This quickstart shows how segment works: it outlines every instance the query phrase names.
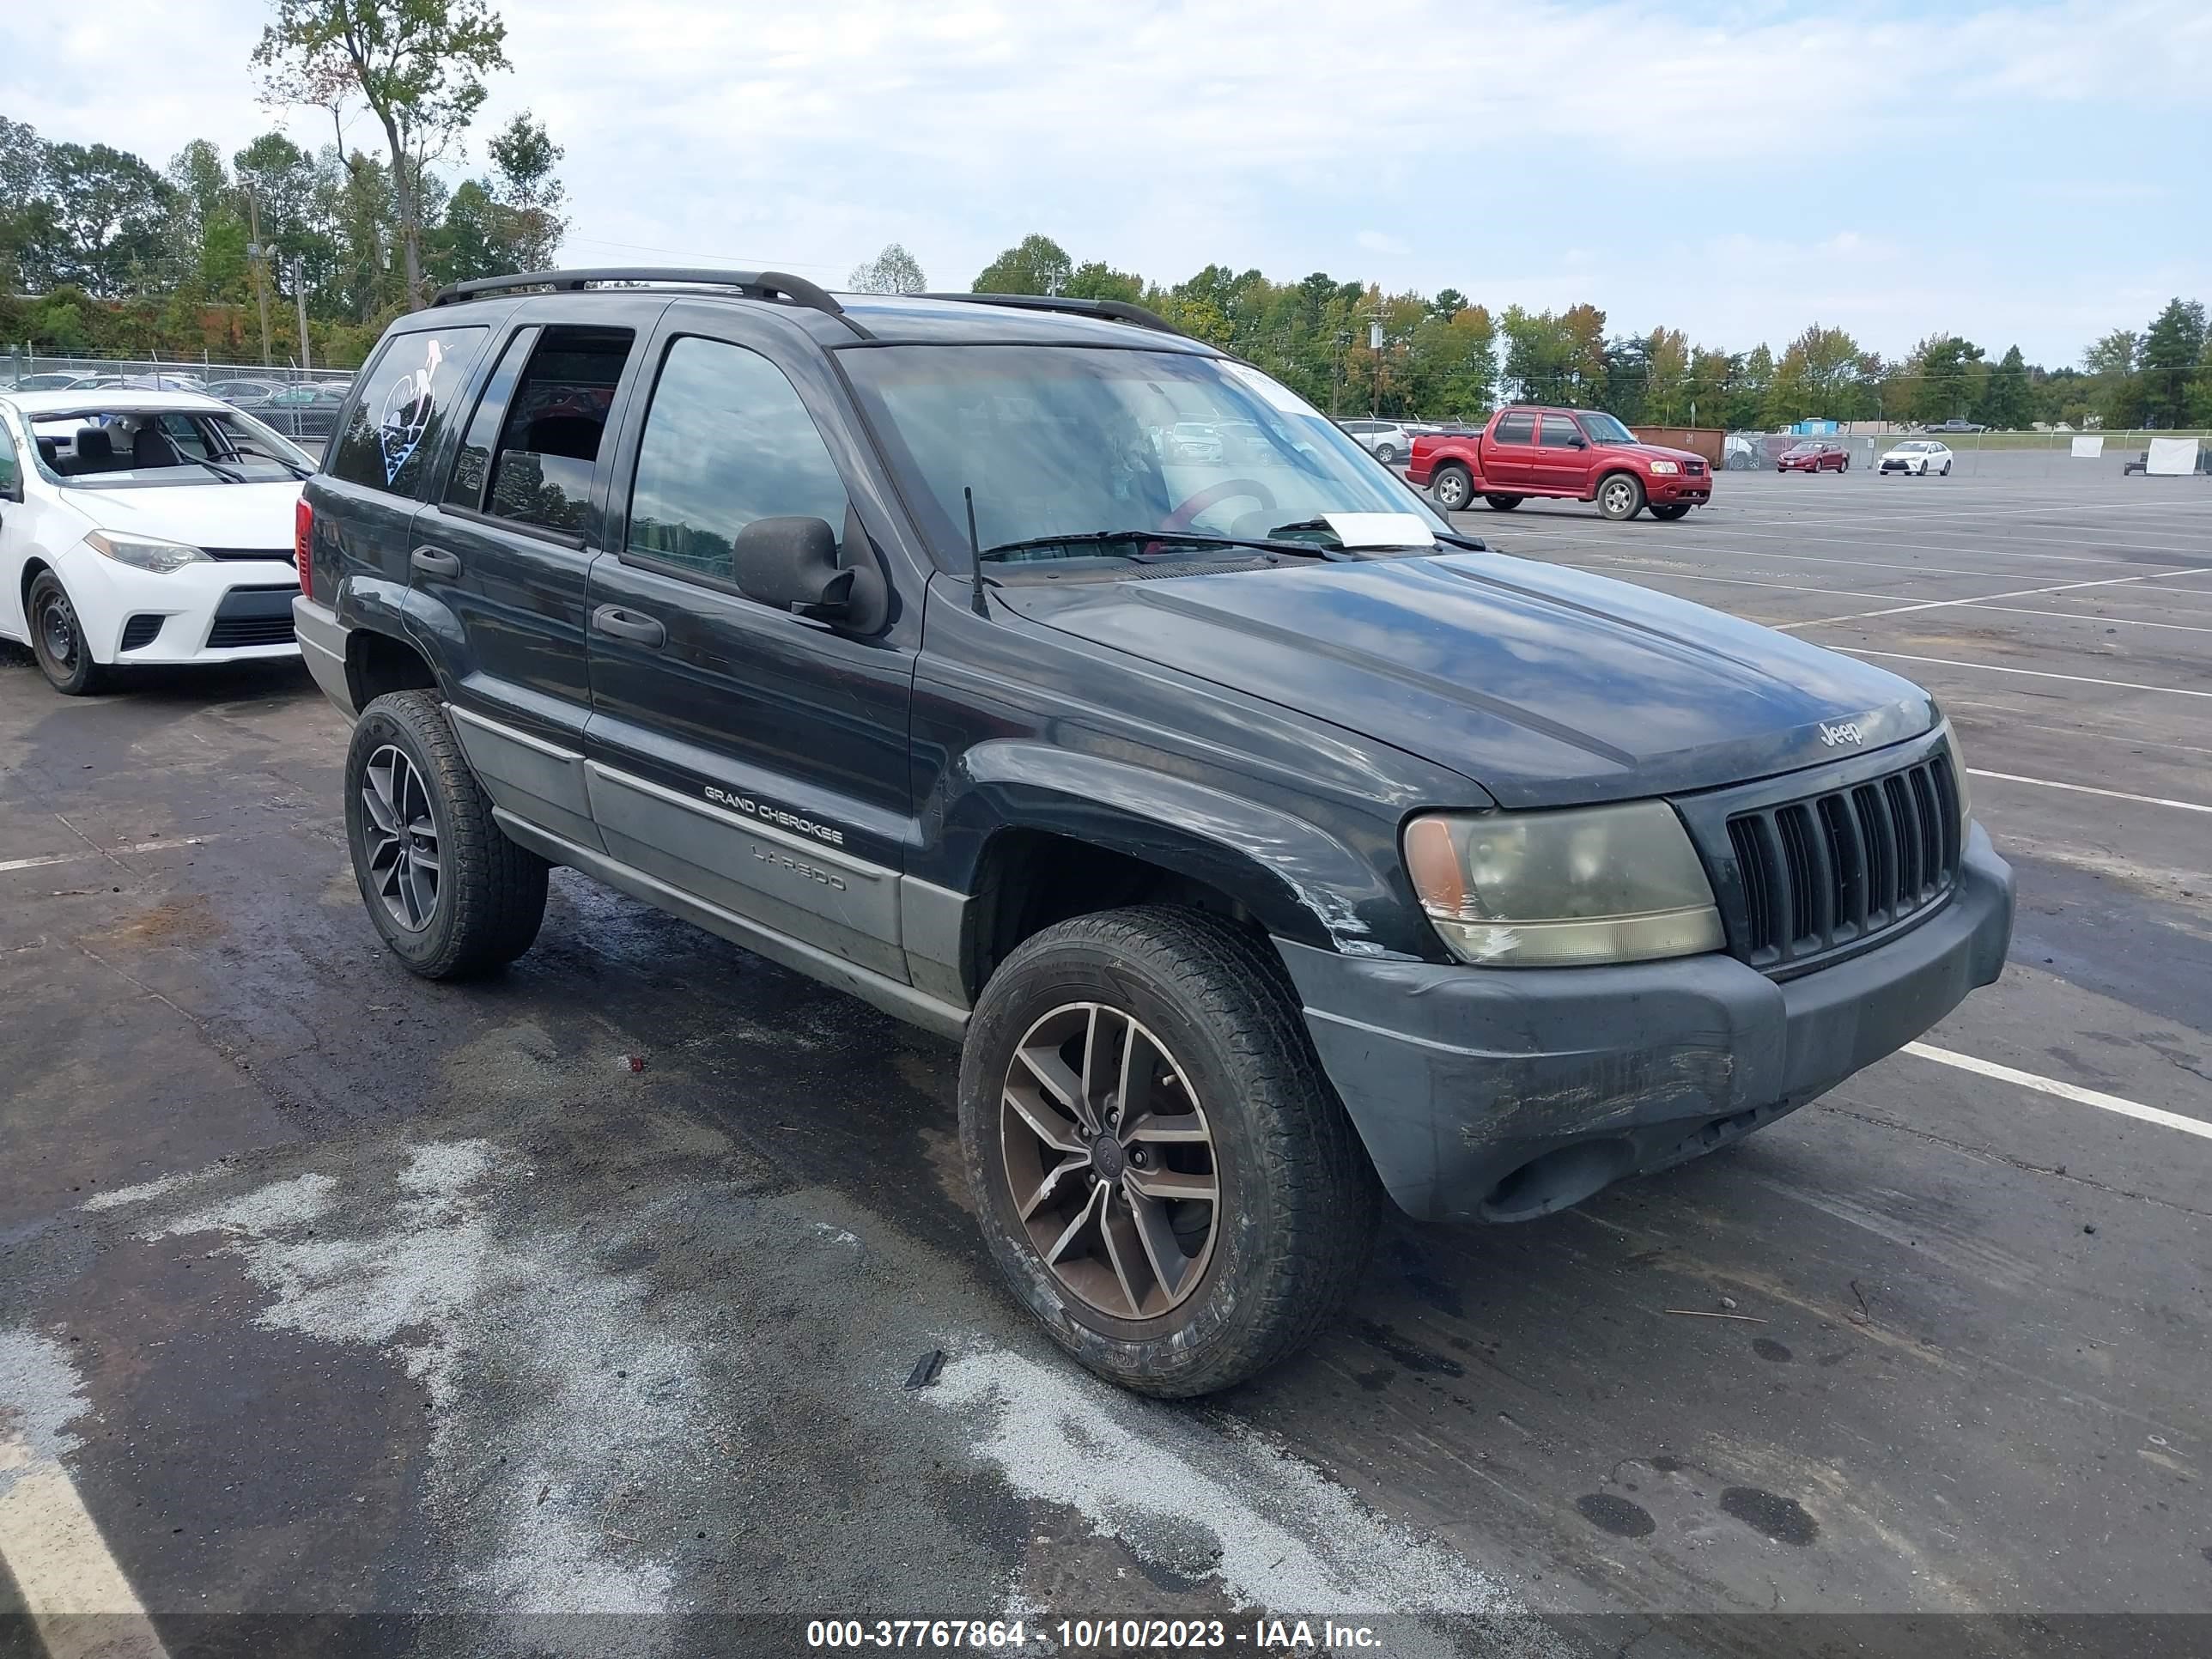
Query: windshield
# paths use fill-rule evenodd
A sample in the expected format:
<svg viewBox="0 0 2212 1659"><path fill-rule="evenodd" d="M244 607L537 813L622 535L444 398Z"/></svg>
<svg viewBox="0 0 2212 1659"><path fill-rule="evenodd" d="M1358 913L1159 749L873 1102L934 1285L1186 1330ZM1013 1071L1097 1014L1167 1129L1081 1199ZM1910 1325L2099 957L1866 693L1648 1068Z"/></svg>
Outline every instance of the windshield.
<svg viewBox="0 0 2212 1659"><path fill-rule="evenodd" d="M29 416L40 472L51 481L68 488L118 489L296 481L313 471L313 461L299 448L252 416L238 410L153 410L113 405L89 405Z"/></svg>
<svg viewBox="0 0 2212 1659"><path fill-rule="evenodd" d="M1600 411L1583 411L1579 416L1586 435L1595 443L1633 443L1638 441L1614 416Z"/></svg>
<svg viewBox="0 0 2212 1659"><path fill-rule="evenodd" d="M1323 514L1414 514L1433 532L1447 528L1422 501L1318 411L1265 375L1242 364L1181 352L1079 346L897 346L845 352L842 358L934 548L957 567L964 565L968 543L964 491L973 489L977 541L985 550L1101 532L1273 538L1279 531L1315 532ZM1219 556L1193 545L1188 556Z"/></svg>

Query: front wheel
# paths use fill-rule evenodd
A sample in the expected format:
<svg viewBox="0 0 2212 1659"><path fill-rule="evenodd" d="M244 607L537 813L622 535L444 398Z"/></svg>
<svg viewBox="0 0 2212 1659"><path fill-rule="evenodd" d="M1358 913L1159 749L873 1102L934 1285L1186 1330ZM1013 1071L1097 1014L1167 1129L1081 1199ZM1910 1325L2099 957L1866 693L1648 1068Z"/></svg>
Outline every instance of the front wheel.
<svg viewBox="0 0 2212 1659"><path fill-rule="evenodd" d="M1487 506L1494 511L1507 512L1516 509L1522 503L1525 498L1519 495L1505 494L1490 494L1485 495L1484 499Z"/></svg>
<svg viewBox="0 0 2212 1659"><path fill-rule="evenodd" d="M1399 458L1397 451L1393 445L1386 444L1379 445L1374 453L1377 459L1387 465L1395 465Z"/></svg>
<svg viewBox="0 0 2212 1659"><path fill-rule="evenodd" d="M1472 501L1474 490L1472 474L1463 466L1455 464L1449 464L1437 467L1431 484L1431 492L1438 507L1448 513L1462 511L1467 508Z"/></svg>
<svg viewBox="0 0 2212 1659"><path fill-rule="evenodd" d="M86 633L65 588L53 571L46 570L33 580L27 596L27 616L34 657L49 683L63 695L84 696L101 690L107 673L94 659Z"/></svg>
<svg viewBox="0 0 2212 1659"><path fill-rule="evenodd" d="M1601 482L1597 493L1597 503L1601 515L1608 520L1624 521L1632 519L1644 508L1646 494L1639 480L1628 473L1615 473Z"/></svg>
<svg viewBox="0 0 2212 1659"><path fill-rule="evenodd" d="M1949 477L1952 470L1952 464L1947 461L1941 470L1941 476Z"/></svg>
<svg viewBox="0 0 2212 1659"><path fill-rule="evenodd" d="M1297 1000L1265 940L1220 918L1174 907L1140 907L1075 917L1028 939L987 981L965 1039L958 1092L962 1141L987 1245L1013 1292L1078 1360L1103 1377L1139 1392L1170 1397L1208 1394L1252 1376L1304 1346L1340 1312L1360 1278L1377 1228L1380 1184L1313 1051Z"/></svg>
<svg viewBox="0 0 2212 1659"><path fill-rule="evenodd" d="M379 696L364 710L354 731L345 763L346 830L357 884L376 931L410 972L434 980L468 977L505 965L530 948L543 921L549 867L544 860L509 840L491 817L491 803L470 768L436 696L423 691L404 691Z"/></svg>
<svg viewBox="0 0 2212 1659"><path fill-rule="evenodd" d="M1673 503L1662 505L1651 505L1649 509L1653 518L1664 521L1674 521L1680 520L1690 511L1690 503Z"/></svg>

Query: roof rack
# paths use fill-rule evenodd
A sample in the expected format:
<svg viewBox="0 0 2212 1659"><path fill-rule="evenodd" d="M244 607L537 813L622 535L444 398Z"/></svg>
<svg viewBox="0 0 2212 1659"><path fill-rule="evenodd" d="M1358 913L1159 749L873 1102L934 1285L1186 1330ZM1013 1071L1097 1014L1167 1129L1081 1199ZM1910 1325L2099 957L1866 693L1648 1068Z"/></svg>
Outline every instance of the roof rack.
<svg viewBox="0 0 2212 1659"><path fill-rule="evenodd" d="M838 318L863 339L873 337L852 319L830 294L807 279L777 271L750 272L710 269L663 267L612 267L526 272L474 279L450 285L435 295L433 307L458 303L497 293L527 289L545 289L558 292L582 292L597 284L665 283L732 289L749 299L781 301Z"/></svg>
<svg viewBox="0 0 2212 1659"><path fill-rule="evenodd" d="M1190 337L1154 312L1127 301L1013 294L937 292L919 295L915 297L936 301L992 305L1014 308L1102 317L1181 337Z"/></svg>

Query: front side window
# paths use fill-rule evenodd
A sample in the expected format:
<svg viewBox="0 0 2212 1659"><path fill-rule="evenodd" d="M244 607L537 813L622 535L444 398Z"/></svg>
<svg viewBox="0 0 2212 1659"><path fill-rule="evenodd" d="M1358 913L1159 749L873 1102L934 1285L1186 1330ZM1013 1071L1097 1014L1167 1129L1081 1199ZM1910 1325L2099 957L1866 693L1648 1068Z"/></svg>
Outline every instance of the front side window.
<svg viewBox="0 0 2212 1659"><path fill-rule="evenodd" d="M739 529L760 518L791 516L820 518L842 536L848 502L845 487L813 419L785 374L765 357L740 347L701 337L683 337L671 345L655 386L639 449L626 538L629 556L734 585L734 538Z"/></svg>
<svg viewBox="0 0 2212 1659"><path fill-rule="evenodd" d="M1184 350L1051 345L911 345L848 351L842 359L933 547L949 566L968 563L967 494L972 490L979 545L1013 556L1019 544L1037 544L1036 557L1062 557L1068 544L1054 538L1121 538L1109 556L1145 556L1143 538L1154 534L1273 540L1333 538L1325 514L1382 514L1419 521L1424 544L1445 526L1354 438L1286 388L1249 366Z"/></svg>
<svg viewBox="0 0 2212 1659"><path fill-rule="evenodd" d="M1561 416L1545 416L1541 422L1541 447L1554 448L1572 448L1580 447L1582 434L1571 417Z"/></svg>
<svg viewBox="0 0 2212 1659"><path fill-rule="evenodd" d="M361 399L332 448L329 471L335 477L401 495L411 495L444 425L449 404L459 392L489 331L481 325L398 334L390 338L365 375Z"/></svg>

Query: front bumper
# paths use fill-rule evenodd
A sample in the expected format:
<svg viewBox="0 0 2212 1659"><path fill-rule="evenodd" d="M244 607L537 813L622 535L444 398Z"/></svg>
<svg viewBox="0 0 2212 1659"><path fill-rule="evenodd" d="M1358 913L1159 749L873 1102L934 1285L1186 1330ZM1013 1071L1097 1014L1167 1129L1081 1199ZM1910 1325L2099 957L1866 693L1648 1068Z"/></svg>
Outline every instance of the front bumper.
<svg viewBox="0 0 2212 1659"><path fill-rule="evenodd" d="M1662 505L1681 503L1701 505L1709 501L1711 493L1711 474L1701 475L1656 475L1645 480L1647 501Z"/></svg>
<svg viewBox="0 0 2212 1659"><path fill-rule="evenodd" d="M292 563L270 560L210 560L160 573L142 570L80 549L75 556L58 561L58 574L70 598L96 663L131 665L205 664L295 657L298 651L281 619L298 584Z"/></svg>
<svg viewBox="0 0 2212 1659"><path fill-rule="evenodd" d="M2013 922L2012 873L1978 825L1972 828L1953 899L1919 926L1876 950L1782 983L1723 954L1591 969L1498 969L1357 958L1278 939L1321 1059L1394 1200L1418 1218L1449 1221L1526 1220L1576 1203L1616 1179L1660 1170L1724 1145L1803 1104L1925 1031L2002 969Z"/></svg>

